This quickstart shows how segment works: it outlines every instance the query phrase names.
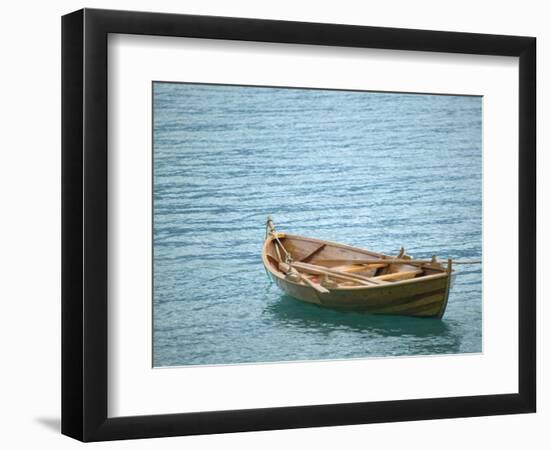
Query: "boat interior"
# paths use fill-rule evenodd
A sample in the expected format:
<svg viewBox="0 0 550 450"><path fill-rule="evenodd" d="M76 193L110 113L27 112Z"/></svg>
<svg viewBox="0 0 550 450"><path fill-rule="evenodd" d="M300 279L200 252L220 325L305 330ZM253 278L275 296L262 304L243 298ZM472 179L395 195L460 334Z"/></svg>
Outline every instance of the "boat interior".
<svg viewBox="0 0 550 450"><path fill-rule="evenodd" d="M418 263L405 253L403 248L394 256L390 256L340 244L279 233L271 234L271 239L266 240L265 255L270 269L289 280L314 287L318 285L327 289L336 288L350 288L383 285L446 272L446 270L435 258L427 262Z"/></svg>

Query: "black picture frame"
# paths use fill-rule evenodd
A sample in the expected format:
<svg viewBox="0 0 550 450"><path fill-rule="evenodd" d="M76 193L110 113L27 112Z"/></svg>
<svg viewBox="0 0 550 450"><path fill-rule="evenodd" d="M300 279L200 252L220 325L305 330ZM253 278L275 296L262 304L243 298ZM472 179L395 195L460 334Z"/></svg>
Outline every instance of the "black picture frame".
<svg viewBox="0 0 550 450"><path fill-rule="evenodd" d="M535 412L536 406L536 59L536 38L530 37L478 34L235 18L84 9L62 17L62 433L83 441L91 441L341 425ZM507 56L519 56L519 288L519 384L517 393L328 405L295 406L271 408L109 418L107 414L108 385L107 372L107 251L108 247L107 214L107 38L109 33L202 38L299 44Z"/></svg>

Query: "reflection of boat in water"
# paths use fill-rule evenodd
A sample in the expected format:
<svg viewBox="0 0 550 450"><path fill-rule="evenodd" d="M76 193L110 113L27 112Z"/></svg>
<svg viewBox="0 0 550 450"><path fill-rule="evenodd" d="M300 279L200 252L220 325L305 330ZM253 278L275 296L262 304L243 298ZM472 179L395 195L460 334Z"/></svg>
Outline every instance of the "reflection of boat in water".
<svg viewBox="0 0 550 450"><path fill-rule="evenodd" d="M430 260L414 260L402 250L396 258L390 256L334 242L276 232L268 217L266 238L262 250L262 259L265 267L271 277L284 292L297 299L329 308L368 312L374 314L384 314L442 318L446 308L451 282L452 262L449 258L445 267L434 258Z"/></svg>
<svg viewBox="0 0 550 450"><path fill-rule="evenodd" d="M335 343L336 347L332 347L316 359L362 358L375 357L455 354L462 353L463 330L459 324L452 320L427 320L409 316L387 315L371 315L358 312L330 309L304 302L299 302L284 293L266 306L265 312L269 317L269 321L275 321L282 326L301 336L306 336L314 341ZM302 359L312 359L302 355ZM296 353L301 354L298 347ZM318 336L325 336L324 340Z"/></svg>
<svg viewBox="0 0 550 450"><path fill-rule="evenodd" d="M367 336L389 338L395 337L400 338L405 337L420 338L418 343L425 347L427 342L421 340L425 338L439 338L430 342L434 345L440 345L442 340L451 348L450 352L458 352L460 345L460 336L453 333L452 328L446 321L432 320L422 320L414 317L381 315L366 315L351 311L341 311L319 307L315 305L299 302L287 295L282 295L277 301L267 306L266 312L277 321L295 329L308 330L328 334L335 331L349 330Z"/></svg>

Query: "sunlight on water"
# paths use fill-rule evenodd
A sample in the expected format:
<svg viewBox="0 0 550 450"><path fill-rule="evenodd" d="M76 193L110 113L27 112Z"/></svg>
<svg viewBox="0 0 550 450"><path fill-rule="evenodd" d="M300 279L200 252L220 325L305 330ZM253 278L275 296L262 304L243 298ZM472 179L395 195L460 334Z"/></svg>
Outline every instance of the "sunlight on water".
<svg viewBox="0 0 550 450"><path fill-rule="evenodd" d="M468 97L154 83L154 366L357 358L384 356L481 352L481 266L459 266L443 321L391 316L378 316L333 311L302 303L284 295L267 279L260 257L266 216L271 213L279 230L349 244L395 255L402 244L414 258L427 258L436 253L440 258L475 259L481 258L481 97Z"/></svg>

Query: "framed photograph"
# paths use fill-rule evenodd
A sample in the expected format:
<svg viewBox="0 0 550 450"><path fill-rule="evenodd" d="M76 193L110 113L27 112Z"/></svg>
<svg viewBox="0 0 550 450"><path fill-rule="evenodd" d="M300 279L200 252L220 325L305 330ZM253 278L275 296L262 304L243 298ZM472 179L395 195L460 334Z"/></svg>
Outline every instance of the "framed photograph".
<svg viewBox="0 0 550 450"><path fill-rule="evenodd" d="M62 17L62 433L83 441L93 441L535 412L536 398L536 39L525 37L233 18L84 9Z"/></svg>

